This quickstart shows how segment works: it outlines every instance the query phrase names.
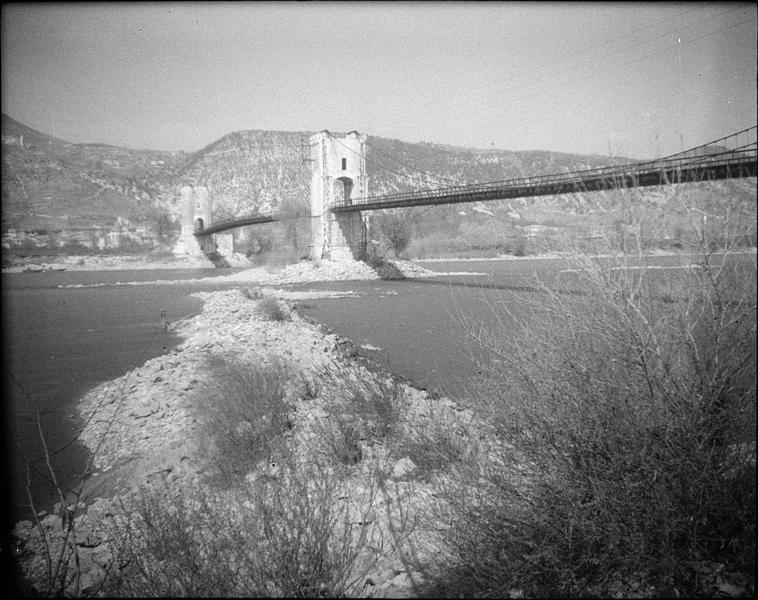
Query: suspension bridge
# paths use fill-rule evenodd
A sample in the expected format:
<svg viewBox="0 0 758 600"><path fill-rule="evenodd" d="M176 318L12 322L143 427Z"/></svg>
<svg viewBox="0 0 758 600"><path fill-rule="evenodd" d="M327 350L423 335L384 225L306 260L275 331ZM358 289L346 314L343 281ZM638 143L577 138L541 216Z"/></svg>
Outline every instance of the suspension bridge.
<svg viewBox="0 0 758 600"><path fill-rule="evenodd" d="M357 247L365 245L366 227L359 213L376 210L477 202L654 186L711 181L735 178L756 177L758 170L756 135L758 125L660 159L535 176L514 178L490 182L448 186L373 196L367 194L366 161L367 136L352 132L341 138L325 130L311 137L313 176L311 183L312 255L334 255L330 248L342 248L336 255L346 258L357 254ZM193 224L187 223L187 230L202 246L211 235L244 226L279 221L281 217L275 214L253 214L213 223L195 218ZM334 185L338 180L344 184L344 193L340 197L334 193Z"/></svg>
<svg viewBox="0 0 758 600"><path fill-rule="evenodd" d="M756 126L731 135L662 159L577 171L511 179L478 184L463 185L354 199L336 205L331 209L336 212L360 211L498 200L649 186L654 186L756 176Z"/></svg>

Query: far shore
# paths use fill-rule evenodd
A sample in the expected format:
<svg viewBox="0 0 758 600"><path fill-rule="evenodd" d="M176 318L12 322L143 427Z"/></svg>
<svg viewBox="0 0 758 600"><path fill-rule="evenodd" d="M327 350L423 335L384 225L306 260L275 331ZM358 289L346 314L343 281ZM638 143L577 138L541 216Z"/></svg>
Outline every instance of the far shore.
<svg viewBox="0 0 758 600"><path fill-rule="evenodd" d="M577 255L576 253L560 252L549 252L551 253L534 254L521 256L509 255L499 255L495 257L462 257L411 259L411 262L422 263L451 262L478 262L512 260L516 261L533 260L546 260L566 258L570 258ZM680 251L676 251L657 249L653 249L642 254L649 256L678 256L683 253ZM751 248L741 248L737 250L726 252L728 254L756 254L758 250L755 246ZM588 256L599 258L614 258L620 254L592 254Z"/></svg>
<svg viewBox="0 0 758 600"><path fill-rule="evenodd" d="M35 271L51 271L55 270L78 271L136 270L214 268L213 262L206 258L176 257L167 255L153 256L149 254L135 255L43 255L11 258L8 265L2 267L2 273L11 273ZM240 255L236 255L229 266L236 267L250 267L254 264Z"/></svg>
<svg viewBox="0 0 758 600"><path fill-rule="evenodd" d="M26 257L15 257L7 260L9 264L2 267L2 273L43 272L50 271L104 271L139 270L212 269L217 267L206 257L191 257L142 254L138 255L38 255ZM552 260L571 257L571 253L550 252L523 256L501 255L493 257L449 257L415 258L404 260L390 260L407 264L420 263L439 263ZM235 254L225 260L230 268L271 270L282 269L285 265L257 265L241 254ZM671 256L681 254L677 252L655 249L644 254L652 256ZM736 251L742 254L756 254L756 247ZM592 255L599 258L614 258L609 254ZM309 260L294 264L313 264Z"/></svg>

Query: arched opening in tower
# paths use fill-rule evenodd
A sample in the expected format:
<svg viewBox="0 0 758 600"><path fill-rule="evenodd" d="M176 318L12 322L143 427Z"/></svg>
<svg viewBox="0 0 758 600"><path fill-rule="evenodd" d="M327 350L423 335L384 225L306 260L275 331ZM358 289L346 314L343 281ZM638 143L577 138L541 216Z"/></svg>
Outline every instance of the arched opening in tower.
<svg viewBox="0 0 758 600"><path fill-rule="evenodd" d="M336 206L345 205L351 205L351 194L354 186L352 179L345 177L340 177L335 180L334 187L334 202Z"/></svg>
<svg viewBox="0 0 758 600"><path fill-rule="evenodd" d="M194 224L194 231L195 233L199 233L203 232L204 228L204 222L202 218L199 217L195 219Z"/></svg>

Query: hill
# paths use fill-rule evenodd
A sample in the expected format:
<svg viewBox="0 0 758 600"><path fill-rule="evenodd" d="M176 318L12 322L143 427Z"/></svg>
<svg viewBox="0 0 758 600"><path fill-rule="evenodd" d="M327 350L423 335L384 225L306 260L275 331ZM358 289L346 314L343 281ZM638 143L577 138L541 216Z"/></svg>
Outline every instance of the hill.
<svg viewBox="0 0 758 600"><path fill-rule="evenodd" d="M246 214L276 212L284 198L293 198L305 206L307 202L311 175L308 163L303 161L302 136L309 134L302 132L247 130L228 134L188 157L172 181L177 186L183 183L207 185L213 202L214 218L219 219Z"/></svg>
<svg viewBox="0 0 758 600"><path fill-rule="evenodd" d="M2 224L3 232L9 229L32 230L39 229L56 230L91 226L114 227L119 219L140 219L144 213L164 206L171 200L170 187L172 178L185 157L180 153L130 149L102 144L74 144L34 130L2 114L3 151Z"/></svg>

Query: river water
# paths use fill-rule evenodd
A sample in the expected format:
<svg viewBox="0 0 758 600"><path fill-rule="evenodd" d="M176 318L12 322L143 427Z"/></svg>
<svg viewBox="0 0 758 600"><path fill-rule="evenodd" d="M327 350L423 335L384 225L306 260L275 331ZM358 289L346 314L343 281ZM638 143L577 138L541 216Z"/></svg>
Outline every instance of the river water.
<svg viewBox="0 0 758 600"><path fill-rule="evenodd" d="M149 359L171 350L182 340L164 329L163 318L174 320L197 313L202 303L189 295L200 288L196 285L154 285L124 286L120 282L193 279L226 274L233 270L183 269L182 270L18 273L2 275L4 405L3 492L10 505L9 510L15 517L27 514L29 504L25 488L28 463L31 493L38 507L49 510L57 499L44 460L40 432L44 434L54 469L61 481L76 483L86 461L86 453L74 438L77 424L72 417L75 401L97 384L120 376Z"/></svg>
<svg viewBox="0 0 758 600"><path fill-rule="evenodd" d="M57 499L44 469L38 424L46 439L58 478L75 484L87 457L75 440L76 422L71 418L76 400L98 383L119 377L147 360L172 350L181 340L163 328L163 314L170 322L198 313L200 301L189 296L194 291L238 287L240 283L154 283L163 280L193 280L227 274L240 269L18 273L2 275L3 341L6 428L4 432L6 467L4 486L14 517L28 515L29 503L25 496L26 462L30 462L31 491L38 508L50 509ZM297 307L300 313L327 326L357 344L359 353L421 387L454 397L465 389L467 379L477 375L481 350L466 333L461 323L471 319L482 321L486 327L500 303L513 304L514 295L526 296L539 293L535 285L537 279L549 284L568 266L562 259L526 259L420 263L427 268L440 272L440 277L400 281L358 281L291 284L281 288L352 291L355 296L301 301ZM682 260L658 256L650 262L671 265ZM483 275L443 275L460 271L479 272ZM117 285L140 280L144 285Z"/></svg>

